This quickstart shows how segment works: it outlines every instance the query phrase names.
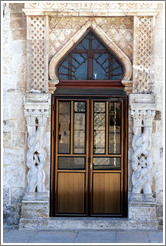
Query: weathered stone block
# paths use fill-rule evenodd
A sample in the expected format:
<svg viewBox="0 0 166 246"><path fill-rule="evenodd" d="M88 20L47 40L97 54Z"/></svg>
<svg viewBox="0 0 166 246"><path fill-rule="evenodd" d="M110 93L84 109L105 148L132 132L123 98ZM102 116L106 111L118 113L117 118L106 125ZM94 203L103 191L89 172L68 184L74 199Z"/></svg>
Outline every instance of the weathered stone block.
<svg viewBox="0 0 166 246"><path fill-rule="evenodd" d="M129 218L132 220L142 221L147 220L155 220L156 218L156 210L155 206L141 206L135 205L137 206L131 206L130 204L129 209Z"/></svg>
<svg viewBox="0 0 166 246"><path fill-rule="evenodd" d="M3 216L4 224L11 225L18 225L20 216L21 208L21 206L15 205L14 206L12 205L8 206L5 206L3 209Z"/></svg>
<svg viewBox="0 0 166 246"><path fill-rule="evenodd" d="M11 147L11 143L12 145L11 140L11 132L3 132L3 147Z"/></svg>
<svg viewBox="0 0 166 246"><path fill-rule="evenodd" d="M21 19L26 19L25 14L22 12L11 12L10 15L10 19L14 21L14 20Z"/></svg>
<svg viewBox="0 0 166 246"><path fill-rule="evenodd" d="M11 190L11 204L21 204L24 194L25 188L19 187L12 187Z"/></svg>
<svg viewBox="0 0 166 246"><path fill-rule="evenodd" d="M4 149L3 156L4 165L10 165L11 167L15 165L19 167L21 167L22 165L20 166L20 164L25 162L25 150L20 148L19 149L15 149L9 148L8 149ZM19 166L18 164L19 162Z"/></svg>
<svg viewBox="0 0 166 246"><path fill-rule="evenodd" d="M10 198L9 195L9 188L5 188L7 187L3 188L3 204L4 206L8 205L10 201L9 198Z"/></svg>
<svg viewBox="0 0 166 246"><path fill-rule="evenodd" d="M161 204L162 205L157 205L156 208L157 217L163 217L163 205Z"/></svg>
<svg viewBox="0 0 166 246"><path fill-rule="evenodd" d="M18 29L14 29L12 32L13 40L26 40L26 32L25 28L20 28Z"/></svg>
<svg viewBox="0 0 166 246"><path fill-rule="evenodd" d="M48 202L42 201L39 202L35 201L30 201L26 203L25 202L24 200L22 203L22 216L20 217L25 218L32 218L30 219L37 218L41 218L48 217L49 215L49 206Z"/></svg>
<svg viewBox="0 0 166 246"><path fill-rule="evenodd" d="M9 3L9 7L12 13L13 12L21 12L24 7L24 3Z"/></svg>
<svg viewBox="0 0 166 246"><path fill-rule="evenodd" d="M22 165L19 166L19 164L17 165L13 165L11 161L11 165L9 165L5 166L5 182L6 186L10 187L14 186L15 187L20 187L20 186L24 187L25 185L25 167Z"/></svg>
<svg viewBox="0 0 166 246"><path fill-rule="evenodd" d="M10 24L11 29L24 28L26 27L26 23L25 19L17 18L19 19L12 20Z"/></svg>
<svg viewBox="0 0 166 246"><path fill-rule="evenodd" d="M16 133L12 135L12 142L13 146L18 147L26 146L25 145L25 134L27 133L23 132L16 132Z"/></svg>

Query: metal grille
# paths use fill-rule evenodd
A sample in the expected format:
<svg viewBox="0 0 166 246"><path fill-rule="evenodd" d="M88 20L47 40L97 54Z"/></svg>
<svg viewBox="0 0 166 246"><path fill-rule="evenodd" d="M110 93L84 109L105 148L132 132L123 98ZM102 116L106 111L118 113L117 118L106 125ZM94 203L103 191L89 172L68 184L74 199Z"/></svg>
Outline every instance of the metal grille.
<svg viewBox="0 0 166 246"><path fill-rule="evenodd" d="M102 42L91 30L73 49L70 53L68 53L64 59L60 63L58 67L58 75L60 80L121 80L123 76L124 72L123 65L119 60Z"/></svg>

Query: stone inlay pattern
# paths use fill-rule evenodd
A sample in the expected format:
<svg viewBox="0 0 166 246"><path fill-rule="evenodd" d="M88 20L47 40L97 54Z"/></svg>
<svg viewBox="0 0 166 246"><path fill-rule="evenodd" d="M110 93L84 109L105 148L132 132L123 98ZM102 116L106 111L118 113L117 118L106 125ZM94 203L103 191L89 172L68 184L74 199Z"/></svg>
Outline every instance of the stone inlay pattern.
<svg viewBox="0 0 166 246"><path fill-rule="evenodd" d="M41 16L30 16L29 18L28 16L28 21L29 25L28 26L29 36L27 42L29 58L28 61L28 90L36 90L40 91L45 92L47 87L46 84L45 63L45 34L46 36L45 29L45 17Z"/></svg>
<svg viewBox="0 0 166 246"><path fill-rule="evenodd" d="M134 40L135 45L134 46L134 75L133 92L136 93L151 93L152 91L152 82L153 76L152 78L153 64L153 45L152 41L153 21L153 17L147 17L143 16L141 17L133 17L135 18L134 25L134 31L135 35Z"/></svg>
<svg viewBox="0 0 166 246"><path fill-rule="evenodd" d="M60 17L56 18L54 17L50 17L49 26L50 29L49 34L49 45L50 49L49 53L50 59L66 44L77 31L89 21L90 21L100 27L110 38L130 59L132 61L133 38L133 18L131 17L120 17L98 18L93 18L93 19L85 17Z"/></svg>

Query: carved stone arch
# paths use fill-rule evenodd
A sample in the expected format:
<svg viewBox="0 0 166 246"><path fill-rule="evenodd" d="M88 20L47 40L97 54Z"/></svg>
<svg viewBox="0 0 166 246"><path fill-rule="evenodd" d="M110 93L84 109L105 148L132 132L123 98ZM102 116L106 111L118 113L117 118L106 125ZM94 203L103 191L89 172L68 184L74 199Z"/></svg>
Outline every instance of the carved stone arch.
<svg viewBox="0 0 166 246"><path fill-rule="evenodd" d="M88 21L63 47L63 48L58 51L53 57L50 62L49 67L49 76L51 80L51 82L55 85L59 83L58 77L57 76L55 70L59 62L64 56L72 47L75 43L79 41L80 38L84 35L88 28L92 28L96 33L114 53L119 59L123 64L125 69L124 68L124 73L123 82L128 81L131 79L132 71L132 65L130 60L128 57L111 39L95 22Z"/></svg>

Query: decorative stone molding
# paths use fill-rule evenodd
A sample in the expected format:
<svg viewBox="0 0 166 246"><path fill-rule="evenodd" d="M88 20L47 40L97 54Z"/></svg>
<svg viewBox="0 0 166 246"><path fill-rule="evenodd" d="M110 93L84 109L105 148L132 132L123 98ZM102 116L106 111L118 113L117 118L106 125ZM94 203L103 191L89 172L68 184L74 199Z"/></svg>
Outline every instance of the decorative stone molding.
<svg viewBox="0 0 166 246"><path fill-rule="evenodd" d="M122 84L125 86L124 89L127 95L128 95L132 93L132 88L133 82L131 81L126 81L122 80Z"/></svg>
<svg viewBox="0 0 166 246"><path fill-rule="evenodd" d="M133 48L133 17L107 17L103 18L99 17L94 17L93 19L90 17L56 17L50 16L49 21L49 59L50 59L75 35L77 31L83 27L88 21L91 21L97 24L109 37L129 58L132 62L133 52L132 54Z"/></svg>
<svg viewBox="0 0 166 246"><path fill-rule="evenodd" d="M132 178L132 183L133 187L132 194L139 194L143 192L145 194L152 194L152 188L151 190L152 182L152 165L153 165L150 151L151 147L151 142L152 124L155 114L155 99L154 95L150 94L131 94L130 97L131 114L133 118L133 132L134 134L132 142L133 151L132 158L132 167L133 171Z"/></svg>
<svg viewBox="0 0 166 246"><path fill-rule="evenodd" d="M130 60L125 54L108 36L96 23L92 21L88 21L66 44L61 50L54 55L50 62L49 67L49 76L51 80L51 84L54 84L54 86L59 83L59 81L55 72L56 67L58 63L62 58L72 47L74 43L75 43L83 36L87 29L91 27L98 35L108 46L117 56L121 61L124 65L125 69L125 73L124 76L123 81L129 81L131 77L132 73L132 65Z"/></svg>
<svg viewBox="0 0 166 246"><path fill-rule="evenodd" d="M27 53L28 57L27 70L27 88L28 92L38 91L39 92L47 92L48 86L48 34L47 32L48 28L48 17L42 16L27 16Z"/></svg>
<svg viewBox="0 0 166 246"><path fill-rule="evenodd" d="M37 192L45 192L45 173L43 168L45 164L46 156L45 143L46 145L45 131L48 115L49 117L49 104L48 95L44 94L27 94L27 96L24 105L24 112L26 119L27 123L28 139L27 164L27 166L29 169L27 176L28 184L27 191L28 193Z"/></svg>
<svg viewBox="0 0 166 246"><path fill-rule="evenodd" d="M153 32L154 18L152 17L144 17L146 16L136 17L135 15L134 20L134 42L133 63L133 93L152 93L153 75L153 36L152 38Z"/></svg>
<svg viewBox="0 0 166 246"><path fill-rule="evenodd" d="M111 1L113 2L101 3L88 2L72 3L48 3L44 2L30 3L25 3L25 13L30 15L31 14L43 14L43 15L47 14L61 16L65 16L69 15L74 16L108 16L115 15L113 16L136 15L149 15L149 12L150 13L155 15L157 11L158 7L158 4L153 2L142 2L138 3L130 2L124 3L116 1Z"/></svg>

